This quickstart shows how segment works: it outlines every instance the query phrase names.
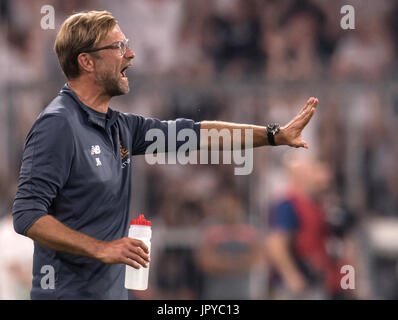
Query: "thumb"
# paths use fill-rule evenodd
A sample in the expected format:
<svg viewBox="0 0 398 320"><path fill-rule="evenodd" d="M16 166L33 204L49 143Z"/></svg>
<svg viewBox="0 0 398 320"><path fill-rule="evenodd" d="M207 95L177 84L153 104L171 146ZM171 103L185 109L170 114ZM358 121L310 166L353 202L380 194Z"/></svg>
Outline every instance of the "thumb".
<svg viewBox="0 0 398 320"><path fill-rule="evenodd" d="M309 148L309 146L307 142L302 140L303 141L301 141L297 144L294 146L297 148L302 148L300 147L307 149Z"/></svg>

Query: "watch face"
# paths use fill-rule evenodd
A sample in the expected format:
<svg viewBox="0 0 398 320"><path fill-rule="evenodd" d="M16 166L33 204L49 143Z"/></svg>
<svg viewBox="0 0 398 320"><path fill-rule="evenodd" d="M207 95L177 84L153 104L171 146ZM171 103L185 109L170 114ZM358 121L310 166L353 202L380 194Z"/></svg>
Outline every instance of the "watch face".
<svg viewBox="0 0 398 320"><path fill-rule="evenodd" d="M269 125L270 132L271 130L273 134L277 133L279 131L280 127L278 124L273 124Z"/></svg>
<svg viewBox="0 0 398 320"><path fill-rule="evenodd" d="M267 133L269 144L274 146L276 145L274 140L274 136L279 130L281 125L273 123L275 124L269 124L267 127Z"/></svg>

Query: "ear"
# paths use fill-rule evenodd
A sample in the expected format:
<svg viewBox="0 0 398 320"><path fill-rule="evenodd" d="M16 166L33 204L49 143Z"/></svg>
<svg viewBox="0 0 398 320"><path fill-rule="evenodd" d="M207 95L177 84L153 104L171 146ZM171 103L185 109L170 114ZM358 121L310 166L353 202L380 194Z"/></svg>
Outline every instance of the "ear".
<svg viewBox="0 0 398 320"><path fill-rule="evenodd" d="M94 67L95 65L93 57L90 54L86 53L80 53L77 58L78 64L81 69L89 73L93 72L95 68Z"/></svg>

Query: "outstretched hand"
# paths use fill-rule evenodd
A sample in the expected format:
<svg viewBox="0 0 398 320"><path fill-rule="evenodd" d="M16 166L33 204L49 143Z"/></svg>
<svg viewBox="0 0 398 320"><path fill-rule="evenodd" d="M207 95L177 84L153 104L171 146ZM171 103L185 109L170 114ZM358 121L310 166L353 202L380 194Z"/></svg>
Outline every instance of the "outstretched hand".
<svg viewBox="0 0 398 320"><path fill-rule="evenodd" d="M286 145L297 148L302 147L308 149L308 143L302 140L302 132L305 127L308 123L314 114L316 108L318 104L318 98L311 97L306 103L299 113L286 125L280 128L280 130L275 136L275 143L278 145Z"/></svg>

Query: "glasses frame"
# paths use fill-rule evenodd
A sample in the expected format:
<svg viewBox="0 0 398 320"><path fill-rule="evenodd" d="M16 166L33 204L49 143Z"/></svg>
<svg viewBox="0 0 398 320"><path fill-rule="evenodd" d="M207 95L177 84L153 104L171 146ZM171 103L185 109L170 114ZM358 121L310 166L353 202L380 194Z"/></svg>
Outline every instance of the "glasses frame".
<svg viewBox="0 0 398 320"><path fill-rule="evenodd" d="M120 51L121 56L124 56L126 53L129 46L129 39L125 39L125 40L118 41L106 46L98 48L86 49L88 50L82 50L81 53L90 53L108 49L119 49Z"/></svg>

